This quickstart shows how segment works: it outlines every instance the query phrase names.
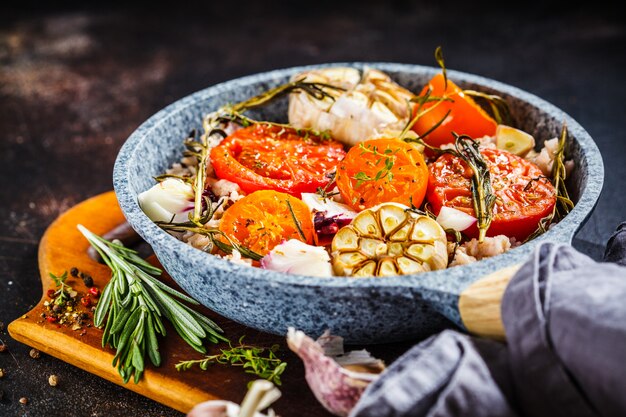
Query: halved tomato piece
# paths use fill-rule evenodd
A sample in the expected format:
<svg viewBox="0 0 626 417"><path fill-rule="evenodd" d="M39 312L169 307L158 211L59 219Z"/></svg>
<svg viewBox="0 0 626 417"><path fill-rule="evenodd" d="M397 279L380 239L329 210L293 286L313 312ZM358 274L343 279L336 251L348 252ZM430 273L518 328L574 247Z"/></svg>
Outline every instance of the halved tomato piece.
<svg viewBox="0 0 626 417"><path fill-rule="evenodd" d="M445 119L441 124L424 138L425 142L432 146L439 147L444 144L453 143L455 139L452 132L462 135L467 135L475 139L485 136L494 136L497 125L496 121L485 112L471 97L464 94L462 89L448 79L446 88L443 74L437 74L429 82L419 95L424 96L430 88L430 97L446 97L453 101L432 101L423 105L420 111L432 108L418 119L412 128L418 135L424 134L443 119ZM450 112L446 118L447 111Z"/></svg>
<svg viewBox="0 0 626 417"><path fill-rule="evenodd" d="M346 155L341 143L310 134L301 135L292 129L259 123L249 127L241 129L226 138L211 151L210 159L217 176L236 183L247 193L265 189L280 191L299 197L302 192L315 192L318 187L324 187L330 181L328 174L334 171L336 165Z"/></svg>
<svg viewBox="0 0 626 417"><path fill-rule="evenodd" d="M493 189L496 198L491 225L487 232L487 236L505 235L523 241L537 229L539 221L551 213L556 202L556 192L550 181L544 177L541 170L534 164L506 151L486 148L480 151L488 165ZM444 154L430 165L430 175L427 196L427 200L431 203L434 214L438 214L443 206L451 207L465 212L475 217L471 191L472 170L459 158L450 154ZM472 237L478 237L478 229L475 225L463 232Z"/></svg>
<svg viewBox="0 0 626 417"><path fill-rule="evenodd" d="M376 139L363 142L351 148L343 161L338 164L336 179L339 190L345 202L358 211L378 205L384 202L395 202L404 204L408 206L412 203L419 208L424 198L428 182L428 169L421 152L410 144L398 139Z"/></svg>
<svg viewBox="0 0 626 417"><path fill-rule="evenodd" d="M290 195L270 190L261 190L250 194L238 201L226 210L222 216L219 228L225 235L249 249L261 255L265 255L284 240L297 239L312 245L314 234L314 230L309 209L305 203Z"/></svg>

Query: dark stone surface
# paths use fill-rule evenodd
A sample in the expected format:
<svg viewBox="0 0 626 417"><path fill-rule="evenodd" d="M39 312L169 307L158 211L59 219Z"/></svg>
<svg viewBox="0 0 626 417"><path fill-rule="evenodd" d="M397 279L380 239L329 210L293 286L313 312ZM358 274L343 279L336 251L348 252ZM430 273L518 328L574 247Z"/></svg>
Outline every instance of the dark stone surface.
<svg viewBox="0 0 626 417"><path fill-rule="evenodd" d="M622 13L608 6L593 5L586 8L545 3L540 7L524 1L523 7L492 8L471 2L443 3L428 6L406 1L383 3L366 2L338 5L329 2L277 4L271 7L264 2L180 5L138 7L126 10L121 7L84 9L82 3L52 10L0 10L0 239L0 321L7 325L39 299L40 291L36 257L37 242L47 225L61 212L85 198L110 189L112 164L122 142L140 123L157 110L183 96L220 81L275 68L335 61L390 61L432 65L434 46L443 45L449 68L486 76L521 88L542 97L570 114L593 136L603 155L607 175L604 190L596 211L575 240L575 246L598 259L612 230L626 217L624 189L626 142L623 137L625 86L622 78L626 62L626 28ZM9 350L0 354L0 366L8 374L0 382L0 415L57 416L120 416L133 415L174 416L178 413L47 356L35 360L28 357L28 348L14 341L2 329L0 339L8 344ZM47 377L54 372L61 379L57 388L47 386ZM17 400L27 396L31 401L24 407Z"/></svg>

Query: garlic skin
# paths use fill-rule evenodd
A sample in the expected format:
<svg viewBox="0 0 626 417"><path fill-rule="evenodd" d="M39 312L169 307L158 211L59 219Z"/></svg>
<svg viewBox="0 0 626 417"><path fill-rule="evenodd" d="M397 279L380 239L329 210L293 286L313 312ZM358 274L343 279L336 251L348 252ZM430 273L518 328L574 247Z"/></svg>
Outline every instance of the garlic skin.
<svg viewBox="0 0 626 417"><path fill-rule="evenodd" d="M265 256L260 261L262 268L279 272L311 276L328 277L332 276L332 268L330 262L330 256L323 247L313 246L296 239L291 239L276 246Z"/></svg>
<svg viewBox="0 0 626 417"><path fill-rule="evenodd" d="M339 364L341 356L334 357L329 355L343 355L343 339L337 336L332 336L327 332L316 341L307 336L301 331L297 331L293 328L288 328L287 343L290 349L302 359L305 367L305 378L311 390L320 403L330 412L338 416L347 416L359 399L367 386L384 370L384 364L379 360L373 358L365 351L351 352L344 357L350 358L344 360L349 363L345 368Z"/></svg>
<svg viewBox="0 0 626 417"><path fill-rule="evenodd" d="M188 219L188 211L194 209L194 193L191 185L181 180L174 178L167 178L146 191L143 192L138 195L138 201L140 206L146 215L153 221L170 222L170 221L179 222L184 221Z"/></svg>
<svg viewBox="0 0 626 417"><path fill-rule="evenodd" d="M366 68L361 78L358 70L351 68L326 68L297 74L293 79L303 79L310 82L320 82L343 88L348 91L325 89L333 98L326 97L322 100L318 100L303 92L298 92L290 94L289 111L289 121L295 128L310 128L320 131L330 131L332 138L352 146L377 135L377 133L386 129L402 130L411 114L407 103L415 95L394 82L388 75L378 70Z"/></svg>

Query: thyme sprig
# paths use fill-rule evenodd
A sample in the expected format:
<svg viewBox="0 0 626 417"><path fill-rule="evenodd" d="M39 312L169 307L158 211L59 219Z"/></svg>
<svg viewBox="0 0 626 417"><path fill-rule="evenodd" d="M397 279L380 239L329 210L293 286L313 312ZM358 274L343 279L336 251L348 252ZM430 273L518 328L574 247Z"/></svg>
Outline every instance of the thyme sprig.
<svg viewBox="0 0 626 417"><path fill-rule="evenodd" d="M106 320L101 346L109 345L116 350L112 365L116 367L125 384L133 375L135 384L140 380L145 369L145 357L147 356L155 367L161 364L157 335L165 336L166 332L163 322L163 318L168 320L182 339L198 352L206 353L205 342L227 341L221 328L211 320L188 307L182 301L195 305L199 304L195 300L173 289L156 279L163 272L139 257L136 251L125 247L119 241L111 242L91 232L82 225L78 225L78 229L98 252L113 274L103 291L94 314L94 324L98 327L102 327Z"/></svg>
<svg viewBox="0 0 626 417"><path fill-rule="evenodd" d="M376 173L374 177L372 177L362 171L357 172L352 178L357 180L356 188L366 181L377 181L382 178L386 178L390 181L392 181L394 177L392 171L394 164L395 155L401 148L397 148L396 150L386 149L381 153L376 146L372 147L363 145L361 142L359 146L361 150L361 156L368 153L378 157L374 165L377 166L382 162L384 163L384 167Z"/></svg>
<svg viewBox="0 0 626 417"><path fill-rule="evenodd" d="M248 345L243 343L244 335L239 339L237 347L229 343L229 348L225 349L220 349L220 354L208 355L203 359L182 361L175 365L178 371L185 371L190 369L197 365L202 370L207 370L210 364L228 365L242 367L246 373L253 374L274 383L276 385L281 386L281 381L280 377L288 364L275 356L280 346L274 345L268 348Z"/></svg>
<svg viewBox="0 0 626 417"><path fill-rule="evenodd" d="M567 177L567 173L565 165L565 149L568 133L566 124L564 121L559 137L558 146L555 152L552 168L551 170L552 182L556 192L556 202L551 213L539 221L537 229L532 234L526 238L525 242L529 241L546 232L552 222L559 221L563 218L574 208L574 204L570 197L567 189L565 183Z"/></svg>
<svg viewBox="0 0 626 417"><path fill-rule="evenodd" d="M64 271L63 275L57 276L51 273L49 273L50 278L52 279L58 289L56 290L51 298L54 298L54 304L59 305L63 304L71 299L71 293L74 292L71 286L65 283L65 282L68 277L67 271Z"/></svg>

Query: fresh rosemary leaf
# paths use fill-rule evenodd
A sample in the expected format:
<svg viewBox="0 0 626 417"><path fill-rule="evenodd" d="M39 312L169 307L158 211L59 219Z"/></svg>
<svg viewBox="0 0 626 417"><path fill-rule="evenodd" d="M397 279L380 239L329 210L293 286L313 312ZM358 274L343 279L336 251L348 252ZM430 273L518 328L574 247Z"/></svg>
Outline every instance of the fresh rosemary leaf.
<svg viewBox="0 0 626 417"><path fill-rule="evenodd" d="M539 221L537 229L524 241L524 243L533 239L546 232L552 222L559 221L569 213L574 207L574 203L570 198L565 183L567 172L565 166L565 148L568 134L566 124L564 121L559 138L557 150L556 150L551 172L552 182L556 192L556 203L551 213Z"/></svg>
<svg viewBox="0 0 626 417"><path fill-rule="evenodd" d="M490 94L484 93L478 91L470 90L464 90L463 93L467 95L472 97L484 99L488 103L490 107L495 120L499 124L505 124L510 125L512 121L509 107L507 102L501 97L497 95Z"/></svg>
<svg viewBox="0 0 626 417"><path fill-rule="evenodd" d="M180 337L200 352L206 352L203 343L208 342L228 341L221 335L222 331L215 323L184 305L182 301L198 304L195 300L167 286L155 278L163 272L159 269L151 265L139 257L136 252L116 242L110 242L91 232L81 225L77 227L89 242L100 254L112 273L111 279L104 289L94 315L94 324L100 328L106 321L102 339L103 346L109 345L116 350L112 365L117 368L125 384L133 377L136 384L141 378L145 369L146 355L155 367L161 364L157 335L165 336L166 332L161 319L163 317L170 321Z"/></svg>
<svg viewBox="0 0 626 417"><path fill-rule="evenodd" d="M299 235L304 242L308 241L307 240L306 236L303 231L300 222L297 218L294 212L291 204L289 200L289 199L285 200L285 201L289 210L290 214L295 225Z"/></svg>
<svg viewBox="0 0 626 417"><path fill-rule="evenodd" d="M404 138L404 142L414 142L419 144L439 155L446 153L451 154L463 160L472 171L472 177L470 181L472 200L479 230L479 242L483 241L490 226L493 216L493 208L495 204L496 198L492 187L490 174L488 166L479 150L479 143L466 135L458 135L453 132L455 139L455 149L442 149L435 147L429 145L420 138Z"/></svg>
<svg viewBox="0 0 626 417"><path fill-rule="evenodd" d="M435 51L435 59L438 64L441 68L444 79L444 91L447 90L447 74L446 70L445 63L441 46L438 46Z"/></svg>
<svg viewBox="0 0 626 417"><path fill-rule="evenodd" d="M471 181L472 200L477 220L477 224L479 231L479 242L483 241L490 226L493 216L493 209L496 199L492 187L489 169L479 150L479 143L466 135L457 136L456 133L455 146L458 156L465 161L467 165L471 168L473 173Z"/></svg>

